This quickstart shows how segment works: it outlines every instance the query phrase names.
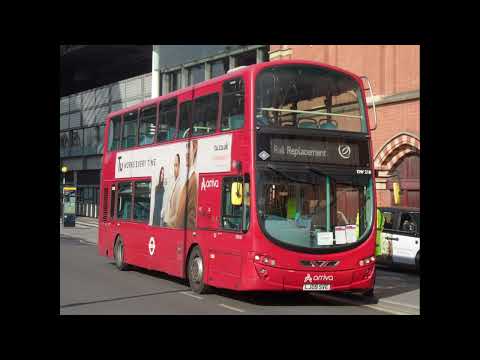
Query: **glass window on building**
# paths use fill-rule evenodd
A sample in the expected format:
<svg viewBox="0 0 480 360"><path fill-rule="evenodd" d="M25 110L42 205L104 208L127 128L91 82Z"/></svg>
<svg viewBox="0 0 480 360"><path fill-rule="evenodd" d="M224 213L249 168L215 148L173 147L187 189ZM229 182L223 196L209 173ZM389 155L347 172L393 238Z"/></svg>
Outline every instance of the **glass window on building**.
<svg viewBox="0 0 480 360"><path fill-rule="evenodd" d="M88 128L85 128L84 131L84 155L96 154L97 152L98 140L98 127L92 127Z"/></svg>
<svg viewBox="0 0 480 360"><path fill-rule="evenodd" d="M151 181L135 182L134 203L134 220L147 222L149 218L150 214L150 203L151 185Z"/></svg>
<svg viewBox="0 0 480 360"><path fill-rule="evenodd" d="M235 56L235 67L253 65L251 64L256 64L256 50L252 50Z"/></svg>
<svg viewBox="0 0 480 360"><path fill-rule="evenodd" d="M226 74L229 69L229 61L228 57L226 57L211 63L211 78L217 77Z"/></svg>
<svg viewBox="0 0 480 360"><path fill-rule="evenodd" d="M214 133L216 129L216 123L218 112L218 105L219 97L217 93L205 96L195 99L192 126L193 131L192 135L194 136Z"/></svg>
<svg viewBox="0 0 480 360"><path fill-rule="evenodd" d="M113 118L112 117L109 129L108 150L111 151L115 151L119 149L120 140L121 128L121 118L122 117L118 116Z"/></svg>
<svg viewBox="0 0 480 360"><path fill-rule="evenodd" d="M221 125L222 132L241 128L244 126L244 83L242 78L229 80L224 82L223 87L222 112Z"/></svg>
<svg viewBox="0 0 480 360"><path fill-rule="evenodd" d="M191 114L192 102L190 101L186 101L180 105L179 127L178 137L181 138L185 138L191 136L191 127L190 129Z"/></svg>
<svg viewBox="0 0 480 360"><path fill-rule="evenodd" d="M168 91L171 92L178 90L181 87L179 83L180 81L180 71L175 71L170 73L169 74Z"/></svg>
<svg viewBox="0 0 480 360"><path fill-rule="evenodd" d="M124 115L123 129L122 136L122 148L129 148L137 145L137 141L138 119L138 111L133 111Z"/></svg>
<svg viewBox="0 0 480 360"><path fill-rule="evenodd" d="M67 131L60 133L60 156L67 156L69 155L70 137L69 132Z"/></svg>
<svg viewBox="0 0 480 360"><path fill-rule="evenodd" d="M177 104L177 99L170 99L165 101L160 104L159 115L159 120L157 132L157 142L172 140L176 138L176 126Z"/></svg>
<svg viewBox="0 0 480 360"><path fill-rule="evenodd" d="M97 150L97 154L102 154L103 152L104 139L105 125L102 125L98 127L98 139Z"/></svg>
<svg viewBox="0 0 480 360"><path fill-rule="evenodd" d="M71 142L70 155L74 156L77 155L82 155L83 151L83 129L80 129L76 130L72 130L71 133Z"/></svg>
<svg viewBox="0 0 480 360"><path fill-rule="evenodd" d="M117 219L131 219L132 209L132 182L126 182L124 183L118 183L118 190L117 213Z"/></svg>
<svg viewBox="0 0 480 360"><path fill-rule="evenodd" d="M155 136L156 120L156 116L157 110L156 106L152 106L141 110L140 115L139 143L139 145L143 145L152 144L154 141Z"/></svg>
<svg viewBox="0 0 480 360"><path fill-rule="evenodd" d="M205 67L204 63L199 65L193 66L189 68L188 69L188 82L187 86L193 85L197 83L201 82L205 80Z"/></svg>

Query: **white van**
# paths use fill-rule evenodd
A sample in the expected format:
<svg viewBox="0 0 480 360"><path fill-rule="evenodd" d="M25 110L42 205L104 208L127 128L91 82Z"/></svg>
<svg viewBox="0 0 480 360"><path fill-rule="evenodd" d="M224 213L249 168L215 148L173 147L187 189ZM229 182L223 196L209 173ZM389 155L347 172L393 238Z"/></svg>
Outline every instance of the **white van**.
<svg viewBox="0 0 480 360"><path fill-rule="evenodd" d="M420 209L416 208L392 207L379 207L385 218L384 229L382 233L382 254L376 258L379 264L415 266L419 271L420 267Z"/></svg>

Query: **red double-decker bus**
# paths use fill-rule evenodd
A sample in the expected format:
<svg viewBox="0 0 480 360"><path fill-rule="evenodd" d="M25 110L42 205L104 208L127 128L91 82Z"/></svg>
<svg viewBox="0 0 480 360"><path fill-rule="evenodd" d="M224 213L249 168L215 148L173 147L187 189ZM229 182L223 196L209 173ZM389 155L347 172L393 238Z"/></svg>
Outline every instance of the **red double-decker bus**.
<svg viewBox="0 0 480 360"><path fill-rule="evenodd" d="M294 60L269 62L236 69L224 75L110 114L107 118L102 169L98 254L112 258L121 271L130 265L156 270L187 279L193 291L201 293L212 287L240 290L303 291L357 291L372 295L375 278L375 190L368 111L362 78L338 68L314 62Z"/></svg>

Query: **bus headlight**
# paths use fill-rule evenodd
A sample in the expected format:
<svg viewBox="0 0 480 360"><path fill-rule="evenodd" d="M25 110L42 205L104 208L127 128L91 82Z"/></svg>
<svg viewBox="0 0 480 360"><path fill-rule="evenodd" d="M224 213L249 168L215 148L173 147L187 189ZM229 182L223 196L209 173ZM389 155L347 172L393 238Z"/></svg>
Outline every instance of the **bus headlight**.
<svg viewBox="0 0 480 360"><path fill-rule="evenodd" d="M254 257L254 261L263 264L263 265L276 266L276 260L266 255L255 255Z"/></svg>
<svg viewBox="0 0 480 360"><path fill-rule="evenodd" d="M375 261L375 257L373 256L371 256L360 260L359 262L359 266L362 266L367 265L371 263L374 263Z"/></svg>

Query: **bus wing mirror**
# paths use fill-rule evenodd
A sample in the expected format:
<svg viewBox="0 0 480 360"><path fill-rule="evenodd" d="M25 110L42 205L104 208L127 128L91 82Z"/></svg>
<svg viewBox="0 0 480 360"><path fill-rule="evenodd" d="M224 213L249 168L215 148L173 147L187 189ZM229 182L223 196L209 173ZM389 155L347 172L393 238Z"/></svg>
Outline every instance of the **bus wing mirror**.
<svg viewBox="0 0 480 360"><path fill-rule="evenodd" d="M365 79L368 85L368 88L363 90L369 90L370 94L370 97L372 105L374 118L375 122L375 126L369 130L373 131L376 130L377 126L377 120L375 102L372 87L370 82L367 76L362 76L359 78L364 79ZM367 113L368 111L368 103L367 105Z"/></svg>
<svg viewBox="0 0 480 360"><path fill-rule="evenodd" d="M243 198L242 193L243 195L243 187L241 182L233 182L231 186L231 201L232 205L237 206L242 204Z"/></svg>

